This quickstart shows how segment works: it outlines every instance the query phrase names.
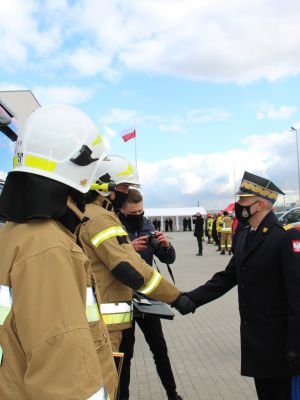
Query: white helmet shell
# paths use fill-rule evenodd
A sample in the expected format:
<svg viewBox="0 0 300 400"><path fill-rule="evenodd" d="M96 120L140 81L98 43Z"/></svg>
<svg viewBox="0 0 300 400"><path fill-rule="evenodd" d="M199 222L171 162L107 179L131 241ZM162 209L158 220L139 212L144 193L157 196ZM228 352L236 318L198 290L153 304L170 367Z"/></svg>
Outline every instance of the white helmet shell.
<svg viewBox="0 0 300 400"><path fill-rule="evenodd" d="M97 128L87 115L78 109L74 107L66 105L53 105L40 108L32 113L27 119L24 126L19 135L15 146L14 167L13 171L28 172L49 178L67 185L85 194L89 189L97 167L105 155L105 148L100 134Z"/></svg>
<svg viewBox="0 0 300 400"><path fill-rule="evenodd" d="M139 181L139 177L136 169L128 159L122 156L118 155L107 155L99 165L96 171L94 178L94 183L98 184L111 182L117 185L122 183L127 184L130 186L140 187ZM97 191L101 194L107 196L112 192Z"/></svg>

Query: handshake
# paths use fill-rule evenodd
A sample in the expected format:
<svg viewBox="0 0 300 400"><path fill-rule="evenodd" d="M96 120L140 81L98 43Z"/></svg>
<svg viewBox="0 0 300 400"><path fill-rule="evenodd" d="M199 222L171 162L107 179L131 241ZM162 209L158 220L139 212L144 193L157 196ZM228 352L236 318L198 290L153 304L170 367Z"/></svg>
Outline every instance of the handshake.
<svg viewBox="0 0 300 400"><path fill-rule="evenodd" d="M189 298L187 294L183 293L181 293L177 299L171 304L171 307L173 307L177 310L183 315L185 315L191 313L191 312L194 313L197 307L196 306L193 301Z"/></svg>

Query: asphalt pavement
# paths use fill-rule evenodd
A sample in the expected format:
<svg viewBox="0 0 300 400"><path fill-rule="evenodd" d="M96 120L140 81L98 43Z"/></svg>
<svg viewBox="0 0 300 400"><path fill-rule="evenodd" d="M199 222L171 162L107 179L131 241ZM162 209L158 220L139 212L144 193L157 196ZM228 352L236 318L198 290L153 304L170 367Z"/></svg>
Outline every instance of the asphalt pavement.
<svg viewBox="0 0 300 400"><path fill-rule="evenodd" d="M237 291L235 287L221 298L198 309L195 314L182 316L176 311L174 320L163 320L163 327L178 393L186 400L253 400L257 399L252 378L240 377L240 356L239 319L237 297ZM176 250L177 258L172 267L177 286L183 291L192 289L205 282L216 272L225 268L230 258L228 255L223 256L217 251L215 246L204 243L203 257L197 256L197 243L191 232L168 232L168 236ZM131 374L130 395L130 400L167 400L166 394L157 374L152 355L142 334L137 325L136 332L135 354L132 364ZM158 263L159 268L165 277L170 278L166 266Z"/></svg>

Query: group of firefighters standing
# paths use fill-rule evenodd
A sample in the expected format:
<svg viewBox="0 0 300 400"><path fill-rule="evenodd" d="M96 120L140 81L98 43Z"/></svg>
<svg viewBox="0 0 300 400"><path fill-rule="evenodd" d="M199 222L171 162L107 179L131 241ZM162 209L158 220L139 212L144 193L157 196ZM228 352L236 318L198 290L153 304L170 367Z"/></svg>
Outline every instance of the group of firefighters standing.
<svg viewBox="0 0 300 400"><path fill-rule="evenodd" d="M193 220L194 226L194 236L196 237L198 244L198 251L197 255L201 256L203 251L203 247L202 243L204 240L204 236L207 236L207 244L214 244L218 246L217 251L220 251L220 255L226 255L226 250L230 256L232 253L232 238L234 231L236 227L236 220L226 210L215 214L208 212L205 221L199 212L196 214Z"/></svg>
<svg viewBox="0 0 300 400"><path fill-rule="evenodd" d="M205 236L207 236L207 241L209 244L212 243L218 246L217 251L221 251L220 254L224 255L227 251L230 256L232 252L232 236L234 232L236 225L235 217L231 216L227 210L222 212L218 212L214 215L207 213L207 217L205 223Z"/></svg>

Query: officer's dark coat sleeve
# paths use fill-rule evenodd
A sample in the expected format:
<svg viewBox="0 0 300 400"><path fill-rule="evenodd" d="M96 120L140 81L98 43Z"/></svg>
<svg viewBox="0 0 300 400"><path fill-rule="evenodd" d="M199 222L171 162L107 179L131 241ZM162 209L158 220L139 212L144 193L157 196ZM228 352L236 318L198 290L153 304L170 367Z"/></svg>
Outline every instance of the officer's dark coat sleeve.
<svg viewBox="0 0 300 400"><path fill-rule="evenodd" d="M287 231L283 240L281 254L280 253L281 259L282 271L287 293L289 310L288 317L288 326L287 349L290 350L294 350L300 353L300 250L297 250L300 243L300 233L294 229L291 230Z"/></svg>
<svg viewBox="0 0 300 400"><path fill-rule="evenodd" d="M208 281L204 284L193 290L187 293L188 295L197 306L200 306L216 299L220 297L234 287L237 283L235 268L235 260L234 255L230 260L228 265L225 270L217 273Z"/></svg>

